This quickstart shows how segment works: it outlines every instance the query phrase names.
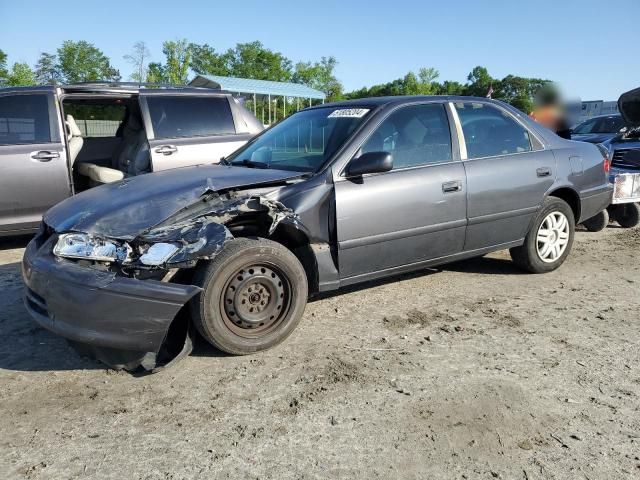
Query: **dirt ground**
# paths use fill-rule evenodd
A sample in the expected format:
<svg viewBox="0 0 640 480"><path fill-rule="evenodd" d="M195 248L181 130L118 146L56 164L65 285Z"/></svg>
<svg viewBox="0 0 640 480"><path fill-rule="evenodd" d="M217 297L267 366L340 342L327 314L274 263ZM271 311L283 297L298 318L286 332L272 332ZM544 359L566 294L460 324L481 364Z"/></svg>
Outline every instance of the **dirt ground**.
<svg viewBox="0 0 640 480"><path fill-rule="evenodd" d="M552 274L534 276L514 269L506 252L353 289L309 303L301 326L281 347L248 357L225 357L201 340L192 356L159 374L138 377L105 369L100 363L78 356L63 340L38 327L28 316L21 302L20 262L25 239L0 242L0 473L1 478L228 479L399 478L442 479L607 479L640 478L640 231L612 227L598 234L579 231L569 262Z"/></svg>

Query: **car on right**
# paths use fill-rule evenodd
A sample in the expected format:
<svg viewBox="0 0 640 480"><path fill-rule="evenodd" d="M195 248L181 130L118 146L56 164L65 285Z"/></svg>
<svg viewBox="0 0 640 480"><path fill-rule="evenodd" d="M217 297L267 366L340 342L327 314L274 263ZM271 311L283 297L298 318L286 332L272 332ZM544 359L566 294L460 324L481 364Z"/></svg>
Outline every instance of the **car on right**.
<svg viewBox="0 0 640 480"><path fill-rule="evenodd" d="M623 117L619 114L611 114L592 117L580 123L571 129L571 140L583 141L596 144L604 142L613 138L620 134L626 127Z"/></svg>
<svg viewBox="0 0 640 480"><path fill-rule="evenodd" d="M640 225L640 174L640 87L620 95L618 102L618 107L626 127L618 134L598 144L608 150L611 161L610 180L615 186L613 202L606 210L584 223L585 227L592 231L597 231L606 227L610 221L616 221L622 228L631 228Z"/></svg>

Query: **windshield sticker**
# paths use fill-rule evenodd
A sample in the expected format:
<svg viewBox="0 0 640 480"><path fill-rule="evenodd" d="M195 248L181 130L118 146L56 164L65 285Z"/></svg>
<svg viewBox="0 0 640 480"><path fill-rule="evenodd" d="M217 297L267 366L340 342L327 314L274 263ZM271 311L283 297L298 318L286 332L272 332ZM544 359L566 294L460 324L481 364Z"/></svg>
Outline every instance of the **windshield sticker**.
<svg viewBox="0 0 640 480"><path fill-rule="evenodd" d="M361 118L369 112L369 109L357 108L351 109L342 109L334 110L327 118Z"/></svg>

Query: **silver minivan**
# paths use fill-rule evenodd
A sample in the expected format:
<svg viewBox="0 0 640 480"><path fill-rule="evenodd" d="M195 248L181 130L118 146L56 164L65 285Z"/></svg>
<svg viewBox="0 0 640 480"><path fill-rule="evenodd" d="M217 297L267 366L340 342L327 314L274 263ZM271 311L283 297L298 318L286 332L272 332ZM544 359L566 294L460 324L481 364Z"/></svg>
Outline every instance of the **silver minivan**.
<svg viewBox="0 0 640 480"><path fill-rule="evenodd" d="M228 92L202 88L125 84L88 83L79 85L0 88L0 236L35 232L45 210L66 198L91 187L146 173L193 165L215 163L241 146L263 129L263 125Z"/></svg>

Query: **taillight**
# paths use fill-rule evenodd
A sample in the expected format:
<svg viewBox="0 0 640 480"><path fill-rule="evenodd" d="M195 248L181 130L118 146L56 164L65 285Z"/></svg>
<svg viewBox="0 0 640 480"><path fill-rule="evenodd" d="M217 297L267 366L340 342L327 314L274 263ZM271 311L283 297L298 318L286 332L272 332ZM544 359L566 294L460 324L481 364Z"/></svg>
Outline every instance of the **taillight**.
<svg viewBox="0 0 640 480"><path fill-rule="evenodd" d="M600 144L596 144L596 145L600 151L603 157L603 166L605 174L610 172L611 164L611 160L609 155L609 151L605 146Z"/></svg>

